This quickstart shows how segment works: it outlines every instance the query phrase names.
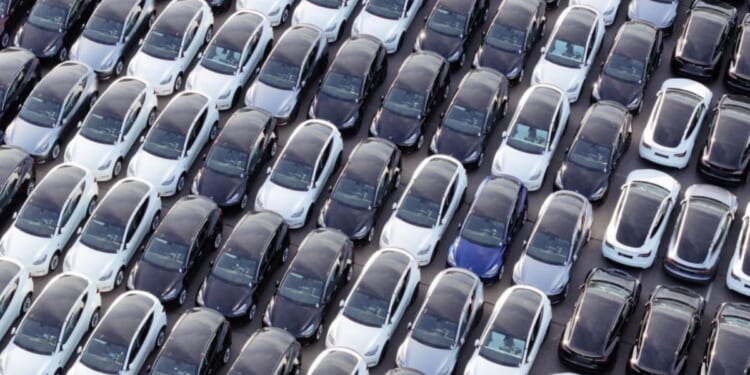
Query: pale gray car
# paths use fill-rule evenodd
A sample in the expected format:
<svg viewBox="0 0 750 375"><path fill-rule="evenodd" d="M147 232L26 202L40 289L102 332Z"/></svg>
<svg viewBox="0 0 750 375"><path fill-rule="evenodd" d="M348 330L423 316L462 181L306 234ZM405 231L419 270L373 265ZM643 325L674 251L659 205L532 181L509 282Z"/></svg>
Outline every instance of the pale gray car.
<svg viewBox="0 0 750 375"><path fill-rule="evenodd" d="M628 9L628 19L630 20L647 22L657 28L664 30L665 33L670 34L672 33L679 3L679 0L631 0Z"/></svg>

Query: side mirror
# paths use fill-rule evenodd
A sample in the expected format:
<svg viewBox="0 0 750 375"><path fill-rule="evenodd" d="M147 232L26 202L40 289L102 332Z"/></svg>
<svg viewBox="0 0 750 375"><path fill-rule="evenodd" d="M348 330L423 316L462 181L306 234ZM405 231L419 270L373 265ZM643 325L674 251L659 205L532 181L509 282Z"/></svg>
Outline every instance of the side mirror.
<svg viewBox="0 0 750 375"><path fill-rule="evenodd" d="M317 82L320 87L322 84L322 79L319 79Z"/></svg>
<svg viewBox="0 0 750 375"><path fill-rule="evenodd" d="M544 46L540 48L540 52L541 54L545 54L546 50L546 47Z"/></svg>
<svg viewBox="0 0 750 375"><path fill-rule="evenodd" d="M327 191L330 193L333 191L333 185L332 185L328 187Z"/></svg>
<svg viewBox="0 0 750 375"><path fill-rule="evenodd" d="M564 152L566 153L564 154L568 154L570 150L569 146L568 148L567 146Z"/></svg>
<svg viewBox="0 0 750 375"><path fill-rule="evenodd" d="M268 168L267 166L266 173L266 174L270 174L272 172L272 168L270 165Z"/></svg>
<svg viewBox="0 0 750 375"><path fill-rule="evenodd" d="M143 136L140 137L139 140L140 143L144 143L146 138L144 134Z"/></svg>
<svg viewBox="0 0 750 375"><path fill-rule="evenodd" d="M274 286L275 284L275 286L277 289L280 285L280 280L276 280Z"/></svg>
<svg viewBox="0 0 750 375"><path fill-rule="evenodd" d="M202 51L198 53L197 58L197 59L201 59L204 55L203 51Z"/></svg>
<svg viewBox="0 0 750 375"><path fill-rule="evenodd" d="M14 211L12 214L12 219L15 220L18 216L18 211Z"/></svg>
<svg viewBox="0 0 750 375"><path fill-rule="evenodd" d="M138 45L141 46L143 45L144 41L144 39L142 38L138 41Z"/></svg>
<svg viewBox="0 0 750 375"><path fill-rule="evenodd" d="M11 328L10 333L11 336L15 335L17 332L17 327L15 326Z"/></svg>
<svg viewBox="0 0 750 375"><path fill-rule="evenodd" d="M213 260L212 258L209 262L209 266L213 266L215 262L214 258Z"/></svg>
<svg viewBox="0 0 750 375"><path fill-rule="evenodd" d="M428 16L424 16L424 22L426 23L428 20Z"/></svg>
<svg viewBox="0 0 750 375"><path fill-rule="evenodd" d="M393 203L392 207L392 211L393 210L395 211L398 207L398 203Z"/></svg>
<svg viewBox="0 0 750 375"><path fill-rule="evenodd" d="M480 340L478 339L477 338L474 342L474 346L478 348L480 345Z"/></svg>
<svg viewBox="0 0 750 375"><path fill-rule="evenodd" d="M79 121L76 126L76 127L80 129L80 127L81 129L83 125L83 121Z"/></svg>
<svg viewBox="0 0 750 375"><path fill-rule="evenodd" d="M457 230L459 230L459 232L462 228L462 223L458 223L457 226Z"/></svg>
<svg viewBox="0 0 750 375"><path fill-rule="evenodd" d="M340 300L339 305L340 308L343 308L345 304L345 300L341 299L343 300Z"/></svg>
<svg viewBox="0 0 750 375"><path fill-rule="evenodd" d="M83 349L83 347L82 346L78 346L76 349L76 354L81 354L81 353Z"/></svg>
<svg viewBox="0 0 750 375"><path fill-rule="evenodd" d="M505 132L504 130L501 134L501 138L505 139L506 137L507 139L508 135L507 129Z"/></svg>
<svg viewBox="0 0 750 375"><path fill-rule="evenodd" d="M408 322L407 325L407 330L411 330L413 328L413 324L412 322Z"/></svg>
<svg viewBox="0 0 750 375"><path fill-rule="evenodd" d="M487 31L482 31L481 35L483 39L486 37L487 33Z"/></svg>
<svg viewBox="0 0 750 375"><path fill-rule="evenodd" d="M463 346L463 345L465 342L465 338L462 337L459 341L459 346Z"/></svg>
<svg viewBox="0 0 750 375"><path fill-rule="evenodd" d="M207 153L203 153L201 157L203 161L204 159L204 162L207 158Z"/></svg>
<svg viewBox="0 0 750 375"><path fill-rule="evenodd" d="M385 98L385 95L381 95L380 97L380 101L383 102Z"/></svg>
<svg viewBox="0 0 750 375"><path fill-rule="evenodd" d="M76 231L76 234L79 235L82 233L83 228L80 226L79 226Z"/></svg>
<svg viewBox="0 0 750 375"><path fill-rule="evenodd" d="M527 246L528 242L528 240L524 240L522 243L522 247L526 248L525 247Z"/></svg>
<svg viewBox="0 0 750 375"><path fill-rule="evenodd" d="M442 120L445 116L445 112L441 112L439 116Z"/></svg>

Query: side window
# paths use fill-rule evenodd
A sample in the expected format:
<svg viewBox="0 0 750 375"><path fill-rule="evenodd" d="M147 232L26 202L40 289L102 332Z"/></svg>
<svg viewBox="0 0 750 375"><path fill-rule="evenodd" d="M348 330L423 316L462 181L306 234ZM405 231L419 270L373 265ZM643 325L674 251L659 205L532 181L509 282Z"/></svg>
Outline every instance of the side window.
<svg viewBox="0 0 750 375"><path fill-rule="evenodd" d="M137 229L140 225L142 221L149 203L150 198L147 198L141 205L137 210L134 215L133 219L128 229L128 232L126 238L126 242L130 242Z"/></svg>
<svg viewBox="0 0 750 375"><path fill-rule="evenodd" d="M449 207L455 194L456 185L456 181L453 181L447 193L443 203L443 206L441 214L441 219L445 218L445 216L447 213Z"/></svg>
<svg viewBox="0 0 750 375"><path fill-rule="evenodd" d="M658 211L656 221L649 235L650 236L656 235L655 234L655 233L660 227L665 218L666 204L660 207Z"/></svg>
<svg viewBox="0 0 750 375"><path fill-rule="evenodd" d="M705 109L703 105L700 105L695 112L695 114L688 126L688 128L685 134L685 138L689 137L695 130L702 115Z"/></svg>
<svg viewBox="0 0 750 375"><path fill-rule="evenodd" d="M531 351L536 341L540 326L540 322L541 317L537 317L536 321L531 330L529 339L529 343L526 350Z"/></svg>
<svg viewBox="0 0 750 375"><path fill-rule="evenodd" d="M141 113L142 108L145 98L145 94L141 94L140 98L137 101L133 106L126 119L123 128L123 135L127 135L132 128L136 120Z"/></svg>
<svg viewBox="0 0 750 375"><path fill-rule="evenodd" d="M61 345L67 343L67 342L78 323L80 319L83 309L85 305L85 295L84 298L77 304L75 308L69 319L63 329Z"/></svg>
<svg viewBox="0 0 750 375"><path fill-rule="evenodd" d="M406 2L406 6L404 12L405 13L412 9L414 1L415 0L407 0Z"/></svg>
<svg viewBox="0 0 750 375"><path fill-rule="evenodd" d="M133 348L131 352L130 358L128 360L130 364L137 355L142 347L150 331L153 320L153 313L143 325L135 338L133 344Z"/></svg>
<svg viewBox="0 0 750 375"><path fill-rule="evenodd" d="M0 189L0 202L5 202L11 198L13 192L15 191L16 185L20 179L20 172L18 168L8 177L5 183Z"/></svg>
<svg viewBox="0 0 750 375"><path fill-rule="evenodd" d="M17 290L19 282L19 278L15 278L12 282L7 285L6 291L0 298L0 315L4 315L8 308Z"/></svg>
<svg viewBox="0 0 750 375"><path fill-rule="evenodd" d="M72 113L72 111L79 99L82 94L83 90L84 83L83 82L75 88L73 93L68 97L63 106L62 117L67 119Z"/></svg>
<svg viewBox="0 0 750 375"><path fill-rule="evenodd" d="M381 176L379 182L377 186L377 190L376 203L380 204L383 200L388 189L387 184L389 181L388 177L389 177L388 171L387 168Z"/></svg>
<svg viewBox="0 0 750 375"><path fill-rule="evenodd" d="M410 270L407 270L407 272L403 278L402 284L401 284L400 288L396 291L394 301L389 315L392 316L395 312L395 311L399 306L404 296L407 284L409 277Z"/></svg>
<svg viewBox="0 0 750 375"><path fill-rule="evenodd" d="M186 151L192 149L200 129L203 127L207 113L204 109L201 114L197 119L194 126L193 126L188 134L186 147Z"/></svg>
<svg viewBox="0 0 750 375"><path fill-rule="evenodd" d="M73 27L76 20L78 19L81 8L83 1L84 0L76 0L72 5L69 12L67 22L67 28L69 29Z"/></svg>
<svg viewBox="0 0 750 375"><path fill-rule="evenodd" d="M139 18L141 14L142 9L140 5L138 5L130 15L126 21L123 35L125 36L130 35Z"/></svg>
<svg viewBox="0 0 750 375"><path fill-rule="evenodd" d="M322 176L322 172L330 157L331 147L332 142L330 140L326 146L326 147L321 155L320 160L317 166L316 171L315 178L318 179Z"/></svg>
<svg viewBox="0 0 750 375"><path fill-rule="evenodd" d="M6 109L8 108L12 101L11 99L15 96L16 92L21 85L25 77L26 72L25 70L21 70L15 80L11 84L8 88L5 95L5 103L3 103L3 108Z"/></svg>
<svg viewBox="0 0 750 375"><path fill-rule="evenodd" d="M471 303L469 303L463 314L461 321L459 334L456 339L459 340L468 329L470 312L472 308Z"/></svg>
<svg viewBox="0 0 750 375"><path fill-rule="evenodd" d="M588 41L585 60L587 61L590 59L591 55L593 52L595 40L596 31L594 30L593 29L589 37Z"/></svg>
<svg viewBox="0 0 750 375"><path fill-rule="evenodd" d="M61 216L60 223L60 227L66 226L69 220L79 203L82 195L83 186L79 186L73 194L72 198L69 200L67 205L63 209Z"/></svg>
<svg viewBox="0 0 750 375"><path fill-rule="evenodd" d="M241 66L245 66L247 64L251 56L254 54L260 39L260 32L256 32L253 36L251 40L248 44L247 52L243 58Z"/></svg>
<svg viewBox="0 0 750 375"><path fill-rule="evenodd" d="M191 24L191 25L187 31L185 36L183 48L183 51L189 47L192 43L192 42L196 35L198 28L199 24L196 22Z"/></svg>
<svg viewBox="0 0 750 375"><path fill-rule="evenodd" d="M265 136L261 134L257 138L252 150L252 154L250 156L250 160L249 167L254 168L261 161L263 154L263 144L265 140Z"/></svg>

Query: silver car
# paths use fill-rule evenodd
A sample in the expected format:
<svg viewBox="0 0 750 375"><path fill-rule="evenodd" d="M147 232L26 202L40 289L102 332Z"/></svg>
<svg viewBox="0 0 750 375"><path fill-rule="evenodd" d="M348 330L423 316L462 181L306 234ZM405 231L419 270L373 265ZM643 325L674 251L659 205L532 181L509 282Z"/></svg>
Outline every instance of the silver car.
<svg viewBox="0 0 750 375"><path fill-rule="evenodd" d="M70 56L71 60L79 61L85 63L94 69L101 79L121 75L124 69L123 57L136 45L138 35L152 25L156 18L156 13L154 0L103 0L93 12L82 33L72 46Z"/></svg>
<svg viewBox="0 0 750 375"><path fill-rule="evenodd" d="M69 61L59 64L46 74L25 100L16 118L8 125L5 135L5 143L19 148L34 156L37 161L52 160L57 159L61 152L61 144L60 139L93 104L96 100L98 93L98 87L94 71L86 64Z"/></svg>
<svg viewBox="0 0 750 375"><path fill-rule="evenodd" d="M567 294L571 271L580 251L590 239L592 220L592 207L590 202L583 196L577 193L563 190L552 194L544 201L535 226L528 240L524 241L524 250L513 271L512 279L514 283L533 286L545 293L553 304L561 302Z"/></svg>
<svg viewBox="0 0 750 375"><path fill-rule="evenodd" d="M678 7L679 5L679 0L631 0L628 10L628 19L631 20L647 22L651 24L655 27L663 30L667 34L671 34L673 30Z"/></svg>

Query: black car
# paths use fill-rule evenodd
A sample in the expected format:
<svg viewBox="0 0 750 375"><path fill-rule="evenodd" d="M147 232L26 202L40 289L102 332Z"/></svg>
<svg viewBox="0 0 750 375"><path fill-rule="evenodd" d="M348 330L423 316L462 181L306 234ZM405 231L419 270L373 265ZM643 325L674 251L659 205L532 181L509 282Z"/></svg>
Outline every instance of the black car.
<svg viewBox="0 0 750 375"><path fill-rule="evenodd" d="M489 1L485 0L438 0L433 7L430 15L425 17L425 25L415 42L414 51L421 51L425 50L434 52L446 59L449 63L457 67L461 67L465 64L467 51L467 44L473 34L486 19Z"/></svg>
<svg viewBox="0 0 750 375"><path fill-rule="evenodd" d="M199 267L204 248L218 249L222 239L222 213L220 208L210 199L201 196L189 195L176 202L164 217L143 250L142 256L131 271L127 284L128 289L137 289L147 291L159 298L162 303L174 303L181 305L185 302L190 281Z"/></svg>
<svg viewBox="0 0 750 375"><path fill-rule="evenodd" d="M588 109L582 120L577 133L566 153L565 158L556 176L554 188L576 191L584 196L592 202L600 202L605 198L609 190L609 184L614 171L620 159L628 149L631 140L632 124L632 115L621 104L611 101L602 101L594 104Z"/></svg>
<svg viewBox="0 0 750 375"><path fill-rule="evenodd" d="M308 117L328 120L341 130L349 130L356 133L361 125L366 103L370 95L384 80L388 70L387 53L381 42L376 38L366 35L350 37L340 47L325 76L320 82L320 86L309 108Z"/></svg>
<svg viewBox="0 0 750 375"><path fill-rule="evenodd" d="M337 230L321 228L310 232L299 246L297 253L288 268L283 278L278 284L274 295L268 305L263 318L263 325L285 329L302 342L309 343L318 341L325 331L323 321L327 311L331 306L337 291L353 278L353 245L347 236Z"/></svg>
<svg viewBox="0 0 750 375"><path fill-rule="evenodd" d="M50 60L55 59L59 61L67 60L70 46L74 41L94 7L96 0L36 0L24 24L16 33L14 42L15 46L24 48L34 53L37 57Z"/></svg>
<svg viewBox="0 0 750 375"><path fill-rule="evenodd" d="M35 186L36 180L33 160L31 156L17 148L4 145L0 147L0 213L4 213L3 217L9 217L8 213L19 206L30 194Z"/></svg>
<svg viewBox="0 0 750 375"><path fill-rule="evenodd" d="M301 359L301 346L292 335L282 329L270 327L265 327L254 332L244 345L235 361L230 368L227 375L264 375L268 374L283 375L294 375L300 373Z"/></svg>
<svg viewBox="0 0 750 375"><path fill-rule="evenodd" d="M485 68L479 68L471 71L466 74L459 85L446 111L441 116L441 122L431 141L429 152L445 154L452 156L464 164L470 164L478 168L483 164L486 144L498 121L506 116L508 104L508 80L494 70Z"/></svg>
<svg viewBox="0 0 750 375"><path fill-rule="evenodd" d="M483 40L474 57L473 66L491 68L506 76L512 82L519 83L523 80L525 63L534 44L543 37L546 26L546 6L543 0L505 0L500 3L497 12L488 29L483 34Z"/></svg>
<svg viewBox="0 0 750 375"><path fill-rule="evenodd" d="M712 323L712 330L707 343L699 374L711 375L732 374L746 374L748 369L748 360L747 349L750 345L750 305L743 303L722 303L716 313Z"/></svg>
<svg viewBox="0 0 750 375"><path fill-rule="evenodd" d="M0 123L3 130L8 122L15 117L28 94L37 82L39 77L39 60L31 53L27 50L15 47L11 47L0 50Z"/></svg>
<svg viewBox="0 0 750 375"><path fill-rule="evenodd" d="M222 366L228 364L231 357L231 335L230 324L222 315L211 309L205 308L191 308L182 314L172 329L167 340L161 349L153 365L148 367L148 371L154 375L193 374L212 374Z"/></svg>
<svg viewBox="0 0 750 375"><path fill-rule="evenodd" d="M231 318L244 316L249 320L253 319L257 310L257 298L267 281L279 265L287 261L289 254L289 229L281 216L269 211L263 211L256 213L248 213L237 223L216 258L210 262L211 267L199 290L197 297L197 304L215 309L224 315Z"/></svg>
<svg viewBox="0 0 750 375"><path fill-rule="evenodd" d="M575 307L573 314L564 329L558 348L558 356L565 364L584 371L600 373L610 368L614 364L624 329L638 304L641 287L638 279L621 270L594 268L588 273Z"/></svg>
<svg viewBox="0 0 750 375"><path fill-rule="evenodd" d="M703 297L685 287L658 285L654 290L646 306L643 319L640 324L639 334L632 349L626 373L633 374L681 374L685 369L690 347L701 321L705 305L705 301Z"/></svg>
<svg viewBox="0 0 750 375"><path fill-rule="evenodd" d="M11 0L0 2L0 48L7 48L11 43L11 36L13 31L24 18L22 15L25 13L34 2L33 0Z"/></svg>
<svg viewBox="0 0 750 375"><path fill-rule="evenodd" d="M369 134L390 140L400 147L415 149L420 149L424 141L427 119L438 104L448 96L449 79L449 66L446 60L433 52L423 51L413 53L406 58L400 68L386 95L381 98L381 105L372 122Z"/></svg>
<svg viewBox="0 0 750 375"><path fill-rule="evenodd" d="M204 164L195 177L191 190L192 194L199 194L210 198L222 207L236 206L242 211L248 206L250 185L260 166L263 162L274 157L277 149L276 121L272 115L264 110L253 108L242 108L233 113L213 143L206 156Z"/></svg>
<svg viewBox="0 0 750 375"><path fill-rule="evenodd" d="M737 21L737 9L726 3L719 1L695 0L691 6L687 20L675 47L671 62L672 69L679 73L697 78L710 78L716 75L720 62L727 47L728 40L733 34L733 30Z"/></svg>
<svg viewBox="0 0 750 375"><path fill-rule="evenodd" d="M643 103L644 89L660 62L663 45L662 31L647 23L636 21L629 21L622 25L618 32L598 79L594 84L592 92L592 101L611 100L626 106L630 112L640 113Z"/></svg>
<svg viewBox="0 0 750 375"><path fill-rule="evenodd" d="M750 14L746 14L743 19L734 38L734 45L732 53L728 63L725 76L725 82L730 89L750 95Z"/></svg>
<svg viewBox="0 0 750 375"><path fill-rule="evenodd" d="M375 229L375 223L378 213L392 192L399 186L401 177L401 152L395 145L388 141L378 138L368 138L359 143L352 151L333 188L330 197L322 208L318 222L318 226L338 229L353 240L360 240L368 243L372 241Z"/></svg>
<svg viewBox="0 0 750 375"><path fill-rule="evenodd" d="M709 127L709 134L707 138L697 165L698 170L702 176L723 184L738 185L746 180L750 163L750 125L747 120L750 116L750 97L735 95L723 95L717 104L712 121Z"/></svg>

